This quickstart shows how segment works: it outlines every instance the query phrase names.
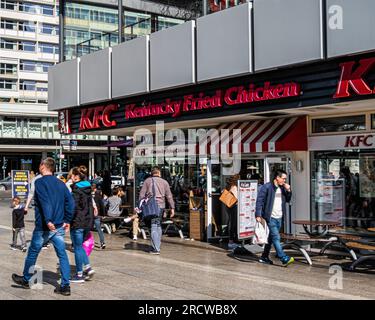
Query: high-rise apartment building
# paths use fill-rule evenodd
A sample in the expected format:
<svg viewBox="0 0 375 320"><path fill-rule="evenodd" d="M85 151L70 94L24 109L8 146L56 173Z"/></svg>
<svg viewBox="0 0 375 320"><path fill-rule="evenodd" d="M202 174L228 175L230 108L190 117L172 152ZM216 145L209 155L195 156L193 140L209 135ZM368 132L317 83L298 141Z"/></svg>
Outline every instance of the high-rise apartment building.
<svg viewBox="0 0 375 320"><path fill-rule="evenodd" d="M82 162L88 165L90 159L105 154L106 149L100 146L106 141L106 137L80 136L70 137L69 145L61 146L61 141L66 139L60 135L58 128L57 113L47 111L48 95L48 68L59 61L59 34L58 1L54 0L24 1L0 0L0 178L6 177L10 171L16 169L37 170L40 159L44 156L64 157L60 162L62 171L71 166Z"/></svg>
<svg viewBox="0 0 375 320"><path fill-rule="evenodd" d="M85 135L63 136L59 134L57 113L48 111L48 68L59 62L59 0L0 0L0 179L7 177L11 170L19 169L36 171L41 158L44 156L65 157L59 162L62 172L77 164L87 164L91 174L107 167L107 148L103 147L107 140L106 136ZM65 55L64 60L68 60L118 43L118 14L117 1L60 1L65 6L64 25L64 43ZM130 5L124 7L125 40L140 36L181 23L183 19L174 11L156 2L155 1L132 1Z"/></svg>

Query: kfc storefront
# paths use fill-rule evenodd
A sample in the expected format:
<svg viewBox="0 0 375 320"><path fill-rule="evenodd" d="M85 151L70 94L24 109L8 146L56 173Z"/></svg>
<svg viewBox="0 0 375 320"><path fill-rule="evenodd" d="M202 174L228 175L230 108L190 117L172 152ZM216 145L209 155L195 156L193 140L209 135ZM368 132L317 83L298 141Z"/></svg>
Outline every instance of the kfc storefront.
<svg viewBox="0 0 375 320"><path fill-rule="evenodd" d="M231 174L234 159L239 158L241 179L257 179L259 184L269 181L273 171L280 168L287 171L294 193L292 204L284 226L286 231L295 231L292 221L296 219L324 219L341 221L343 228L355 233L364 231L375 224L375 201L372 197L372 192L375 188L374 168L375 164L375 114L374 110L375 58L369 54L356 57L349 57L286 69L223 80L118 100L114 99L107 103L67 109L60 112L60 126L62 131L73 134L93 133L133 137L135 141L129 179L133 179L135 198L153 164L161 166L164 178L169 182L176 201L177 213L184 222L184 231L188 234L192 210L202 210L205 229L203 238L210 240L227 236L228 217L224 207L219 200L220 194Z"/></svg>

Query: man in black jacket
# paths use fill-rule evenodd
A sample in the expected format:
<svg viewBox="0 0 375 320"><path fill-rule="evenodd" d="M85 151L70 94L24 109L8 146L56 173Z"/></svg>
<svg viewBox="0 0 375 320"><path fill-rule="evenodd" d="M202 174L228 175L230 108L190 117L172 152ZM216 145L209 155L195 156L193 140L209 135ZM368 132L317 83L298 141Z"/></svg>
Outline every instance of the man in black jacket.
<svg viewBox="0 0 375 320"><path fill-rule="evenodd" d="M273 181L265 184L261 187L257 198L256 207L256 219L259 223L263 217L266 221L269 229L269 238L259 262L269 264L273 264L272 260L268 259L272 243L275 248L277 256L281 261L284 266L288 266L290 263L294 262L294 258L286 255L283 250L280 243L280 236L279 231L282 224L282 219L286 214L286 205L290 200L292 195L290 185L286 183L287 173L282 170L277 170L274 175Z"/></svg>

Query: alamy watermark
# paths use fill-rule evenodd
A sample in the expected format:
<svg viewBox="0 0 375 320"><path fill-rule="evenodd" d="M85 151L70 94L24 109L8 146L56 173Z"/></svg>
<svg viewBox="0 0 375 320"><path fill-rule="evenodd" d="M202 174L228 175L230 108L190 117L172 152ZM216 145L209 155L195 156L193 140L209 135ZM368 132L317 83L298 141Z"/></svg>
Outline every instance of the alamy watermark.
<svg viewBox="0 0 375 320"><path fill-rule="evenodd" d="M329 279L328 287L332 290L343 290L343 270L341 266L337 265L333 265L329 267L329 274L333 274Z"/></svg>
<svg viewBox="0 0 375 320"><path fill-rule="evenodd" d="M155 130L152 131L146 128L137 129L134 134L135 146L133 149L133 156L134 160L137 165L149 164L163 165L166 161L169 165L176 164L197 164L200 160L209 158L216 163L222 163L222 175L230 175L239 174L241 167L241 150L242 134L241 129L218 129L214 128L208 129L188 129L184 131L181 129L172 129L165 131L165 126L163 121L156 123Z"/></svg>
<svg viewBox="0 0 375 320"><path fill-rule="evenodd" d="M328 21L328 25L331 30L343 30L344 26L344 16L343 11L344 13L342 6L338 5L332 5L331 7L330 5L328 12L329 16Z"/></svg>
<svg viewBox="0 0 375 320"><path fill-rule="evenodd" d="M35 265L36 266L31 266L29 269L29 273L33 275L29 281L30 288L33 289L42 290L43 288L43 268L39 266Z"/></svg>

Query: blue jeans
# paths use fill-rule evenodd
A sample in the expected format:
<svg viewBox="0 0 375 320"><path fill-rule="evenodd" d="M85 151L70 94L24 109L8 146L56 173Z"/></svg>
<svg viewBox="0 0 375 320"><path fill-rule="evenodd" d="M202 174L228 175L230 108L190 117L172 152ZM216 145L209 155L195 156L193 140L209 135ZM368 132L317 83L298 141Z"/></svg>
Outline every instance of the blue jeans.
<svg viewBox="0 0 375 320"><path fill-rule="evenodd" d="M162 234L161 221L164 210L165 209L160 209L159 217L152 218L151 221L151 244L153 248L154 251L156 251L160 252L161 242Z"/></svg>
<svg viewBox="0 0 375 320"><path fill-rule="evenodd" d="M100 240L100 242L101 244L105 242L104 235L104 234L101 228L101 221L100 217L96 217L94 221L95 227L98 233Z"/></svg>
<svg viewBox="0 0 375 320"><path fill-rule="evenodd" d="M64 242L65 230L61 227L53 231L38 231L34 230L29 248L25 262L23 274L24 280L29 281L32 277L31 268L35 266L40 251L41 251L43 244L49 240L53 244L56 254L59 259L60 268L61 272L61 286L65 286L69 285L70 273L70 266L67 254L65 248L65 240Z"/></svg>
<svg viewBox="0 0 375 320"><path fill-rule="evenodd" d="M75 257L76 268L76 272L83 272L83 266L89 265L89 259L82 245L90 230L81 228L79 229L71 229L70 233L73 244Z"/></svg>
<svg viewBox="0 0 375 320"><path fill-rule="evenodd" d="M269 255L271 248L271 244L273 244L275 248L277 256L280 260L283 260L286 256L286 255L283 250L280 243L280 235L279 231L281 227L281 225L282 219L280 219L270 218L270 221L268 222L269 234L268 240L268 244L265 245L265 248L262 256L265 257L269 257Z"/></svg>

